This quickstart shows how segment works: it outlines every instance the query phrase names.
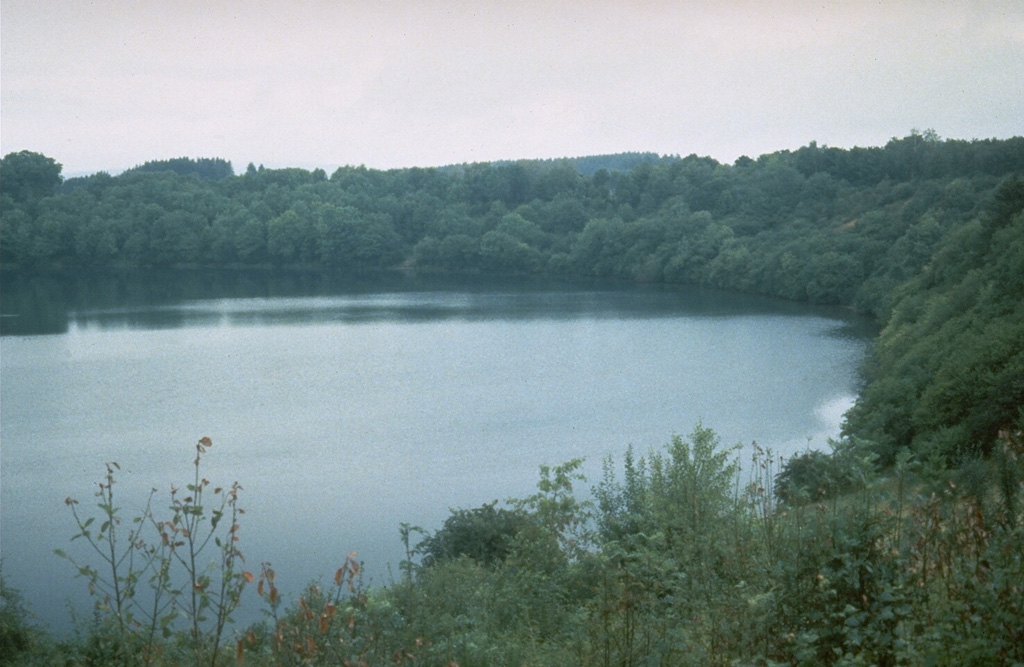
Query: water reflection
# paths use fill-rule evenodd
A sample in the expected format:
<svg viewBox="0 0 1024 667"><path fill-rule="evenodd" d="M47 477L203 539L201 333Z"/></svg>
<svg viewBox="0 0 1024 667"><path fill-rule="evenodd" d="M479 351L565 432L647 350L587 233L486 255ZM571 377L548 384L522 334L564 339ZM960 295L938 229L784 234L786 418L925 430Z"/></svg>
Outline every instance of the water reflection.
<svg viewBox="0 0 1024 667"><path fill-rule="evenodd" d="M555 280L531 277L501 278L478 276L425 276L395 272L355 276L306 272L264 271L167 271L125 275L84 275L67 278L8 276L0 283L0 335L64 334L73 329L170 329L192 327L394 322L426 322L443 320L620 318L711 317L742 315L808 315L807 305L691 287L643 285L601 280ZM864 319L848 316L838 309L827 308L821 314L840 322L833 335L861 338L866 334Z"/></svg>

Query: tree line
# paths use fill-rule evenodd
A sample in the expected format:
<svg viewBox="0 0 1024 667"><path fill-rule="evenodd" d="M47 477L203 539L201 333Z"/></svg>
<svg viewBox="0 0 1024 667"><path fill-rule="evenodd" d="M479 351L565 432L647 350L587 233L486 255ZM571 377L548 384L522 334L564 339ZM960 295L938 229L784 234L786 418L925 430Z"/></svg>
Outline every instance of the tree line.
<svg viewBox="0 0 1024 667"><path fill-rule="evenodd" d="M692 283L822 303L849 304L884 317L892 288L917 274L945 232L972 219L1003 176L1024 169L1024 138L1001 141L940 141L928 132L892 140L883 148L841 150L815 145L725 164L693 155L683 158L634 154L588 159L458 165L441 169L370 170L362 167L342 167L329 176L322 170L256 168L252 165L237 177L227 161L178 159L146 163L115 177L101 173L60 182L60 166L48 157L23 152L6 156L2 163L3 265L28 269L193 266L305 266L323 269L360 270L404 265L445 271L492 271L611 276L638 280Z"/></svg>

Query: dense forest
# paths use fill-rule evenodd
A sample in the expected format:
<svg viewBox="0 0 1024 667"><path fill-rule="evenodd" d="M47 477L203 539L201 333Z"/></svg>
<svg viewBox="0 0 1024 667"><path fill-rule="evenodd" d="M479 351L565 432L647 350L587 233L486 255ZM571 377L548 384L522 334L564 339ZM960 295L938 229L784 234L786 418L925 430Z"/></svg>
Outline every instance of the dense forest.
<svg viewBox="0 0 1024 667"><path fill-rule="evenodd" d="M273 573L259 580L275 622L240 638L238 650L276 662L396 660L419 664L901 664L1024 661L1024 519L1021 514L1024 412L1024 140L941 140L931 131L891 140L885 147L840 149L815 144L724 165L708 157L637 154L380 171L350 166L334 171L249 167L239 176L226 160L183 158L147 163L116 176L103 173L64 180L54 159L30 152L10 154L0 164L0 264L19 275L171 267L284 267L323 271L402 270L613 277L630 280L692 284L854 308L874 316L882 329L864 372L864 388L832 453L812 452L777 466L767 454L755 463L765 472L751 489L734 489L733 463L703 426L659 451L626 455L621 471L610 461L591 502L572 494L573 465L543 470L537 496L454 513L446 524L414 545L415 529L402 527L409 552L401 580L380 592L358 589L348 564L332 593L313 588L289 610L270 598ZM318 632L343 608L347 625Z"/></svg>

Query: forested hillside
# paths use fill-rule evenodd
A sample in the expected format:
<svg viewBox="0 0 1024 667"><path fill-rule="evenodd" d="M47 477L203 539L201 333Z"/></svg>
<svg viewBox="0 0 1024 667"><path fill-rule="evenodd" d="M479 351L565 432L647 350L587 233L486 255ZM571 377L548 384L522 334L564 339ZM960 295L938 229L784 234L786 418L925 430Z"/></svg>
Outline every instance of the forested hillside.
<svg viewBox="0 0 1024 667"><path fill-rule="evenodd" d="M900 448L909 447L922 459L937 459L940 463L956 465L991 454L998 431L1024 427L1024 181L1018 176L1003 181L976 217L947 231L929 261L911 280L892 291L892 313L874 348L874 356L866 372L867 385L847 420L846 433L868 440L884 465L892 464Z"/></svg>
<svg viewBox="0 0 1024 667"><path fill-rule="evenodd" d="M707 157L657 158L648 154L386 171L347 166L336 171L249 168L237 177L223 160L183 158L147 163L115 177L102 173L61 183L58 164L43 156L24 152L3 158L3 265L28 269L170 266L301 266L347 270L400 266L460 271L540 272L700 284L824 303L849 304L885 317L891 290L920 271L946 232L976 218L1001 179L1024 168L1024 138L1001 141L939 141L928 133L892 141L883 148L841 150L814 145L723 165Z"/></svg>

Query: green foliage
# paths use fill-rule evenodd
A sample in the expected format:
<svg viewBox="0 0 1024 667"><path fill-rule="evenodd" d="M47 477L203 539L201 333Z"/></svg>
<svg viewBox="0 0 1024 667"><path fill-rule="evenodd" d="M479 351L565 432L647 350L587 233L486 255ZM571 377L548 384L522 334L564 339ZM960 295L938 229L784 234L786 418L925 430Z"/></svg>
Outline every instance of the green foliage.
<svg viewBox="0 0 1024 667"><path fill-rule="evenodd" d="M230 162L219 158L202 158L194 160L186 157L164 160L150 161L127 171L130 172L157 172L168 171L183 176L193 176L201 180L219 180L233 176L234 172Z"/></svg>
<svg viewBox="0 0 1024 667"><path fill-rule="evenodd" d="M212 624L202 625L196 640L189 592L166 579L154 563L182 565L188 586L207 580L193 578L187 532L203 544L210 525L228 519L227 512L202 507L208 484L199 476L183 492L172 492L172 519L162 529L172 552L153 552L139 526L128 530L136 545L126 547L113 496L115 465L99 485L100 528L71 505L81 533L106 569L82 568L101 600L82 639L56 644L26 625L27 614L13 590L0 586L0 645L12 662L81 664L214 663L232 653L241 665L475 664L502 665L794 664L799 665L1016 664L1024 660L1024 435L1017 429L1000 432L1001 459L928 480L908 449L898 454L893 478L875 477L868 444L855 441L836 442L830 454L806 454L784 465L776 488L775 456L755 446L752 470L741 472L732 448L722 448L714 432L698 424L688 438L676 437L640 458L627 449L620 475L609 458L591 503L576 497L580 461L542 468L536 494L453 513L438 532L423 541L423 551L445 548L390 587L364 588L359 561L351 553L327 585L313 582L288 604L270 563L262 564L255 587L267 618L224 641ZM171 625L165 635L148 633L139 602L172 598L188 628ZM232 549L223 550L207 574L231 572ZM827 500L803 491L824 484L833 484ZM161 525L147 506L136 523ZM206 610L233 596L211 592ZM416 528L403 524L401 535L407 546ZM255 577L241 572L238 584Z"/></svg>
<svg viewBox="0 0 1024 667"><path fill-rule="evenodd" d="M2 575L0 575L0 660L5 664L16 664L30 653L33 649L37 649L38 639L40 632L32 625L30 614L25 605L21 593L7 584Z"/></svg>
<svg viewBox="0 0 1024 667"><path fill-rule="evenodd" d="M845 480L838 479L834 458L822 451L813 450L798 455L786 461L776 481L775 494L780 502L794 504L811 500L825 499L838 492Z"/></svg>
<svg viewBox="0 0 1024 667"><path fill-rule="evenodd" d="M1012 426L1024 401L1024 312L1020 296L1024 290L1024 180L1012 177L1001 184L979 220L956 231L941 242L931 262L915 278L894 292L892 316L877 342L868 382L856 407L849 414L845 431L874 441L882 464L889 465L899 448L908 447L923 458L931 454L953 464L992 452L998 431Z"/></svg>
<svg viewBox="0 0 1024 667"><path fill-rule="evenodd" d="M54 160L41 154L27 151L5 155L0 162L0 197L7 197L13 205L31 203L55 193L62 180L60 175L62 166ZM5 213L9 206L4 205Z"/></svg>
<svg viewBox="0 0 1024 667"><path fill-rule="evenodd" d="M414 550L422 556L422 562L425 568L447 560L466 557L486 566L503 561L512 550L512 542L526 520L525 512L496 507L497 501L471 510L453 510L441 529L421 541Z"/></svg>
<svg viewBox="0 0 1024 667"><path fill-rule="evenodd" d="M579 500L574 490L574 482L584 482L585 478L579 471L584 459L574 459L553 468L542 464L536 493L524 499L512 502L517 511L528 513L531 518L529 524L535 537L557 546L560 552L571 558L584 553L590 538L588 530L590 503Z"/></svg>
<svg viewBox="0 0 1024 667"><path fill-rule="evenodd" d="M797 455L784 462L781 470L774 481L774 494L780 502L792 505L828 500L866 487L874 472L876 457L864 443L848 439L840 441L830 441L832 453L816 450L811 450Z"/></svg>
<svg viewBox="0 0 1024 667"><path fill-rule="evenodd" d="M598 592L588 607L588 623L595 660L604 664L677 663L682 660L714 664L730 634L729 608L741 602L734 594L744 578L743 569L751 564L739 559L735 541L745 532L738 523L744 510L735 493L737 463L730 459L732 452L721 448L715 432L698 424L688 440L675 435L663 452L653 451L637 462L629 450L625 458L624 482L617 483L610 459L606 462L604 480L595 489L602 537L601 556L597 561Z"/></svg>

